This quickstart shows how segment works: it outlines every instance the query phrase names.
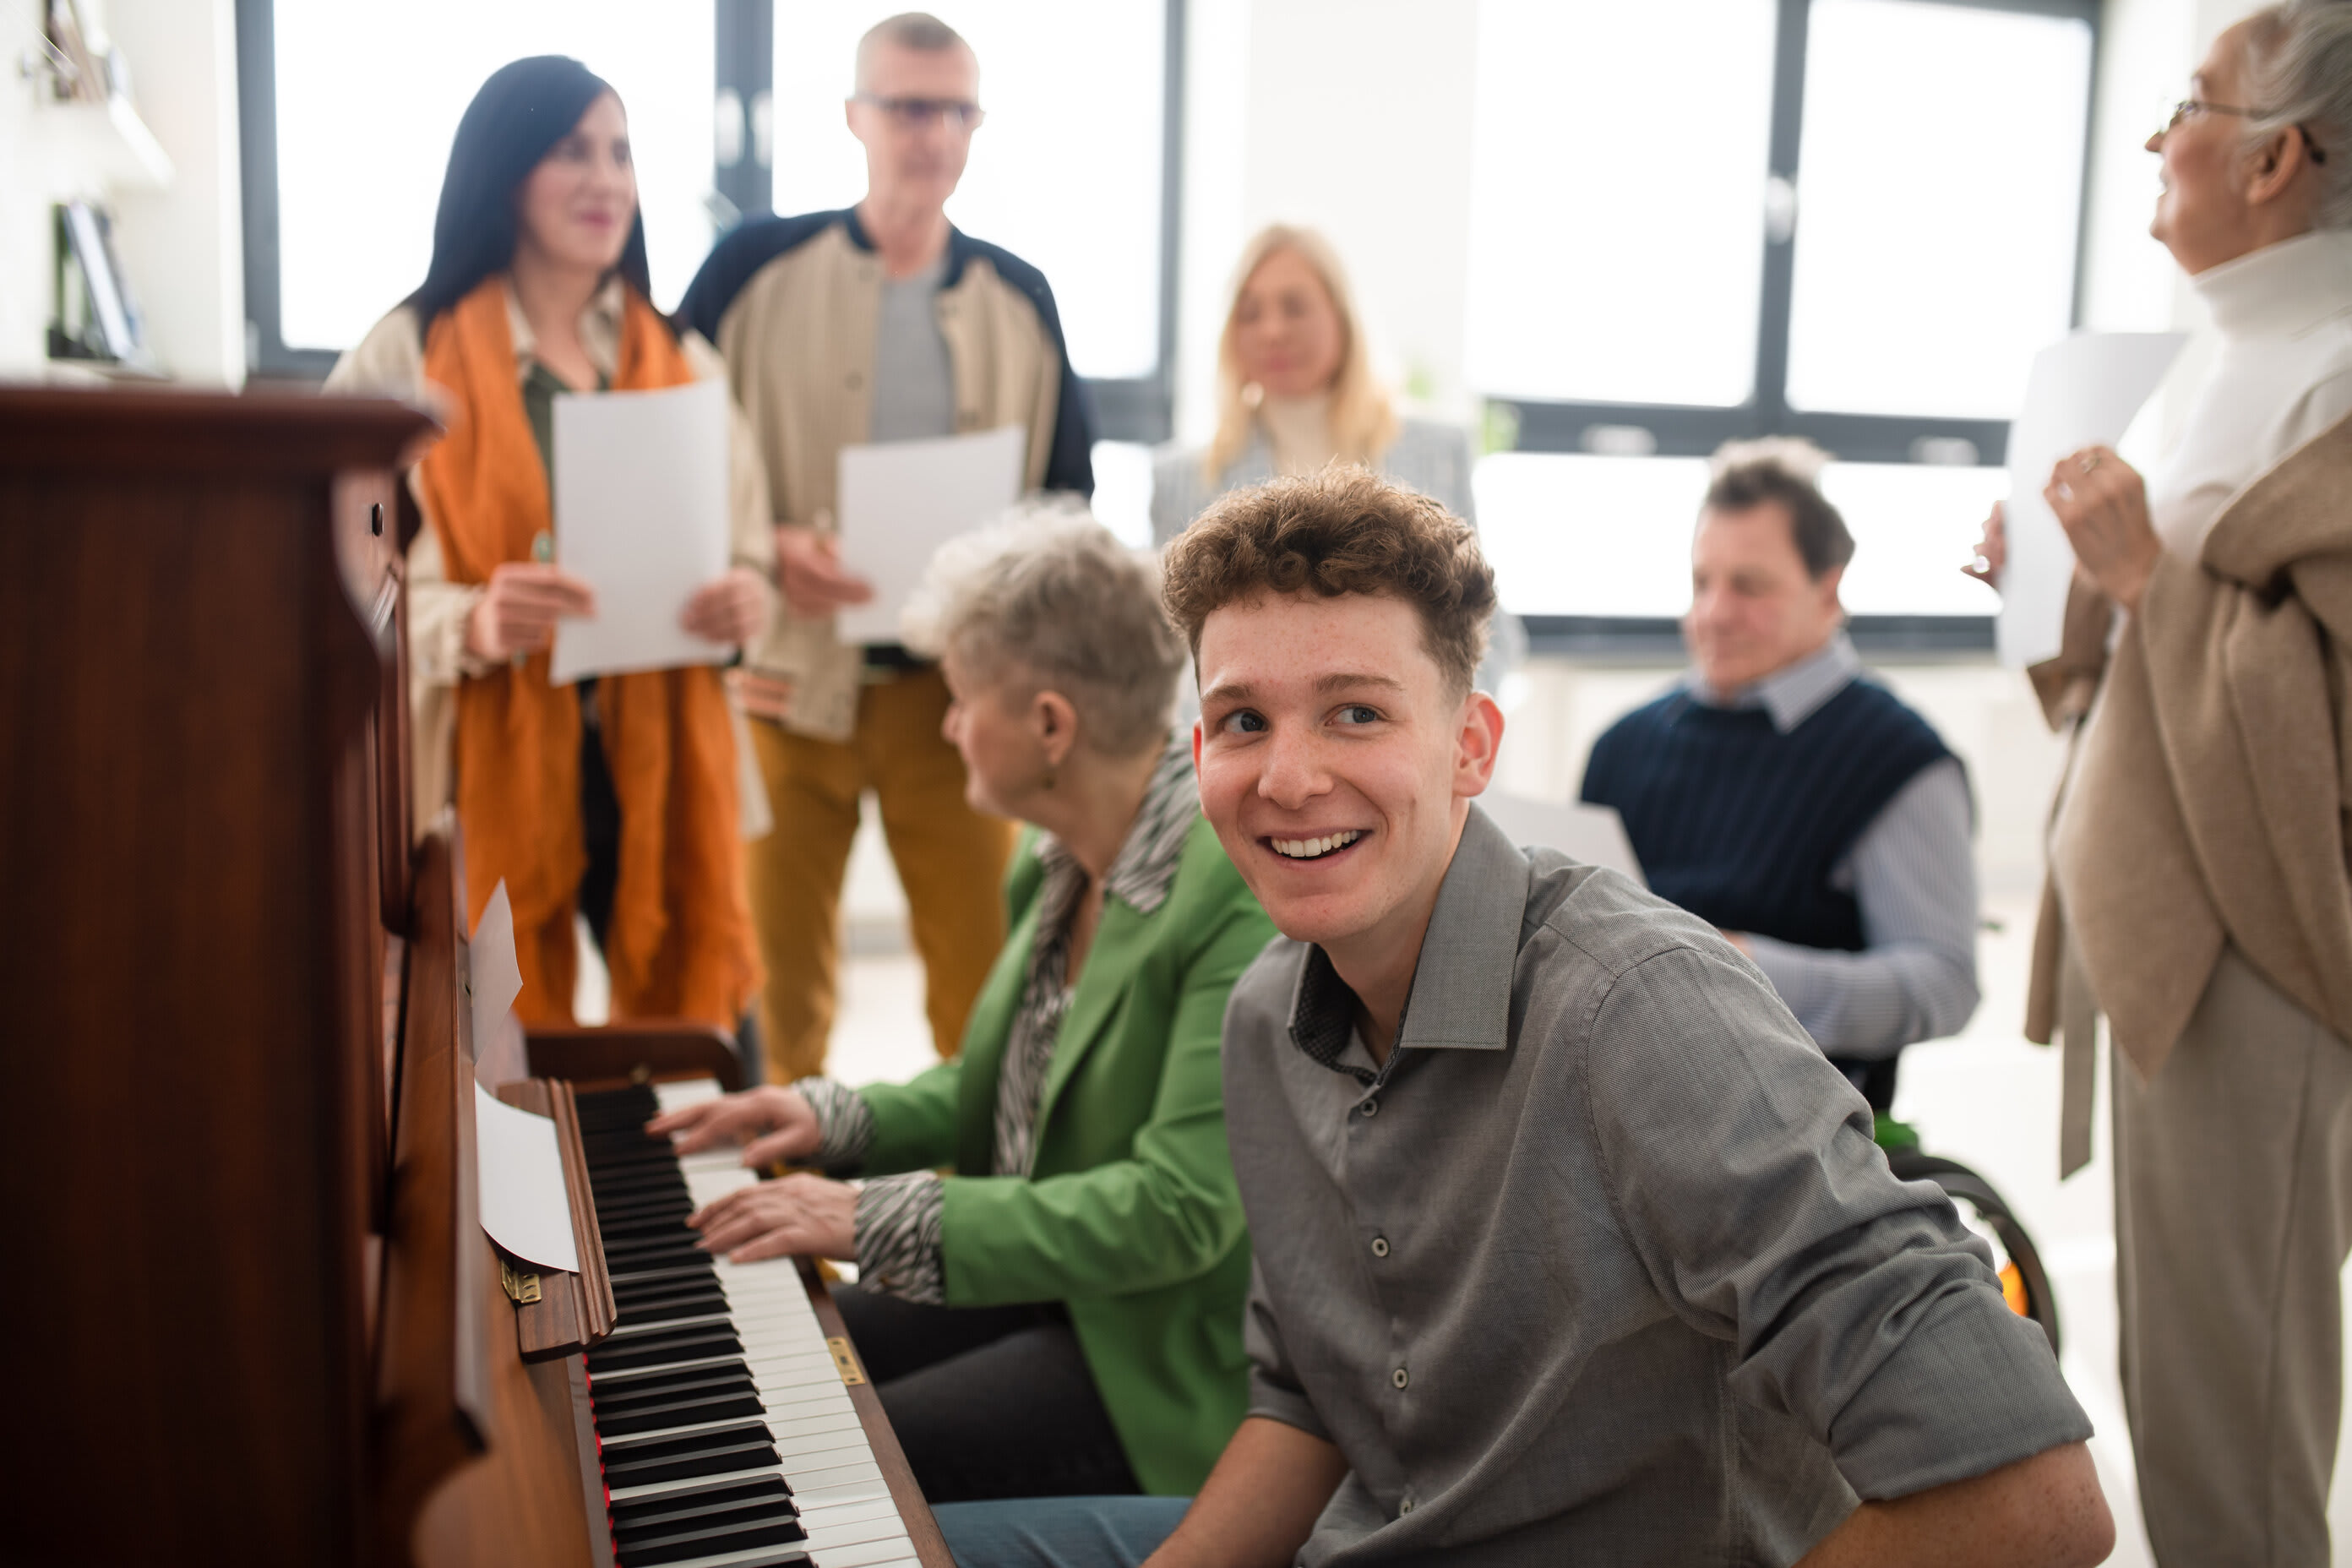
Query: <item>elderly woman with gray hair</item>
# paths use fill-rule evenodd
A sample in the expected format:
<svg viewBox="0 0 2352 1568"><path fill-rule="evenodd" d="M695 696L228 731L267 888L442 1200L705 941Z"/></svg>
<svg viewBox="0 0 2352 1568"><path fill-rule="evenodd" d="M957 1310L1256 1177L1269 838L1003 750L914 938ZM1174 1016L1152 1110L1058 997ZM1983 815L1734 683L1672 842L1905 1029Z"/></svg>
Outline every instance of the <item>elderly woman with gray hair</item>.
<svg viewBox="0 0 2352 1568"><path fill-rule="evenodd" d="M856 1262L860 1283L835 1295L924 1494L934 1502L1060 1494L1191 1493L1246 1409L1242 1319L1251 1258L1223 1124L1219 1040L1227 993L1274 932L1199 813L1189 748L1169 731L1183 646L1160 609L1156 570L1083 514L1030 512L941 552L910 619L913 643L938 653L953 699L944 728L963 756L973 805L1030 825L1006 879L1011 930L956 1057L906 1084L846 1088L821 1078L754 1090L654 1121L687 1152L734 1139L749 1166L782 1160L825 1168L746 1188L692 1216L705 1247L742 1260L793 1252Z"/></svg>
<svg viewBox="0 0 2352 1568"><path fill-rule="evenodd" d="M2152 226L2210 310L2221 350L2171 457L2148 482L2104 447L2062 459L2045 491L2080 563L2063 652L2034 678L2054 723L2075 728L2074 752L2053 823L2027 1032L2063 1035L2066 1066L2062 1162L2070 1172L2087 1159L2095 1018L2104 1011L2118 1056L2112 1079L2122 1373L2149 1542L2165 1564L2327 1563L2326 1508L2342 1398L2340 1273L2352 1237L2352 872L2346 858L2352 765L2352 3L2295 0L2258 11L2221 34L2150 150L2161 155L2163 189ZM1977 574L1997 584L2004 552L1996 516Z"/></svg>

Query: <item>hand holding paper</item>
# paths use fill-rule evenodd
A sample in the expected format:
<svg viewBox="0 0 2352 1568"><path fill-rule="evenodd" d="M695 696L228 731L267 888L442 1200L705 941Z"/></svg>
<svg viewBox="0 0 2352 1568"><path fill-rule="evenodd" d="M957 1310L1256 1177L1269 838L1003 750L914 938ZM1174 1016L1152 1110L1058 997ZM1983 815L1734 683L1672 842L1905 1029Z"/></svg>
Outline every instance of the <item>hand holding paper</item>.
<svg viewBox="0 0 2352 1568"><path fill-rule="evenodd" d="M723 662L728 649L687 630L682 616L695 594L728 573L728 430L725 384L699 382L657 391L558 395L554 402L553 504L558 562L593 594L593 618L563 619L556 628L551 680L563 685L588 676Z"/></svg>
<svg viewBox="0 0 2352 1568"><path fill-rule="evenodd" d="M2058 459L2081 448L2115 446L2187 341L2181 333L2078 333L2042 350L2034 362L2022 411L2011 426L2008 452L2011 491L2002 517L2007 555L2000 584L2003 600L1996 634L2002 663L2018 668L2054 657L2060 650L2065 608L2075 555L2044 494Z"/></svg>
<svg viewBox="0 0 2352 1568"><path fill-rule="evenodd" d="M940 543L988 521L1012 504L1019 493L1027 433L1020 426L937 440L904 441L842 448L839 458L840 564L871 584L871 602L840 612L836 632L845 642L881 643L898 639L900 615Z"/></svg>

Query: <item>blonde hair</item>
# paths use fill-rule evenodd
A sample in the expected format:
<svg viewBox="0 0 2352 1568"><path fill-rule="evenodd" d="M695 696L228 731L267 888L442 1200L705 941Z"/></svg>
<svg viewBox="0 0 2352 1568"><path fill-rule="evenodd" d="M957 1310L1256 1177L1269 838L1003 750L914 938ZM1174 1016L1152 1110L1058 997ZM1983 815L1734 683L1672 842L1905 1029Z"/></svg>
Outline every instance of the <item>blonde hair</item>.
<svg viewBox="0 0 2352 1568"><path fill-rule="evenodd" d="M1293 250L1316 271L1341 323L1343 338L1341 359L1331 385L1329 421L1337 458L1372 468L1396 437L1400 425L1390 397L1374 377L1362 325L1338 255L1318 233L1304 227L1275 223L1261 230L1244 247L1234 275L1218 352L1218 424L1204 458L1205 473L1213 485L1251 441L1255 409L1244 380L1237 350L1238 314L1244 290L1258 268L1277 251Z"/></svg>

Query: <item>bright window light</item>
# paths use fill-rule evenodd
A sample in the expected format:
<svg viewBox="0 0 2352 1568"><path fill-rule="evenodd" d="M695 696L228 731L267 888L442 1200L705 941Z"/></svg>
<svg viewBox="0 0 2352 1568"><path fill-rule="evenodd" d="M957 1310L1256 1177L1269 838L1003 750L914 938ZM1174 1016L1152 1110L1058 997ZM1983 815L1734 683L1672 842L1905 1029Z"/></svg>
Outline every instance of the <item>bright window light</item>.
<svg viewBox="0 0 2352 1568"><path fill-rule="evenodd" d="M1479 10L1466 362L1469 383L1486 395L1545 399L1737 405L1751 394L1759 295L1775 16L1773 0L1688 0L1680 5L1563 5L1557 0L1482 0Z"/></svg>
<svg viewBox="0 0 2352 1568"><path fill-rule="evenodd" d="M1481 534L1505 607L1523 616L1679 617L1689 605L1691 535L1708 478L1706 460L1507 453L1485 458L1474 476ZM1874 616L1985 616L1996 608L1991 595L1958 571L1971 556L1983 517L2007 489L2004 472L1993 468L1832 463L1822 476L1822 491L1843 513L1857 543L1842 591L1849 613Z"/></svg>
<svg viewBox="0 0 2352 1568"><path fill-rule="evenodd" d="M1842 600L1851 615L1990 616L1999 607L1995 595L1959 571L1973 556L1984 517L2009 489L2005 469L1897 464L1832 463L1822 475L1822 490L1845 519L1857 546L1843 583Z"/></svg>
<svg viewBox="0 0 2352 1568"><path fill-rule="evenodd" d="M1153 374L1158 357L1166 20L1161 0L964 0L935 13L971 42L981 66L981 100L987 112L949 216L966 233L1005 247L1043 270L1055 292L1073 365L1082 375L1135 379ZM859 0L837 5L778 5L775 16L773 202L776 212L790 213L852 206L866 190L864 152L845 126L844 101L852 89L856 42L875 22L905 9L904 0Z"/></svg>
<svg viewBox="0 0 2352 1568"><path fill-rule="evenodd" d="M2090 89L2092 34L2085 21L1911 0L1814 0L1811 9L1788 387L1793 406L1855 413L2006 418L2016 412L2032 354L2069 329Z"/></svg>
<svg viewBox="0 0 2352 1568"><path fill-rule="evenodd" d="M291 348L345 349L423 281L430 258L433 219L455 130L464 110L490 72L519 57L571 54L614 86L628 113L656 306L672 308L708 251L712 235L703 201L712 184L713 16L709 6L637 0L407 0L398 6L361 6L341 0L277 0L274 7L282 338Z"/></svg>
<svg viewBox="0 0 2352 1568"><path fill-rule="evenodd" d="M1100 440L1090 449L1096 487L1090 507L1095 517L1129 548L1147 550L1151 547L1150 504L1151 487L1151 449L1147 444Z"/></svg>
<svg viewBox="0 0 2352 1568"><path fill-rule="evenodd" d="M1678 616L1688 605L1690 528L1706 484L1706 463L1701 458L1645 458L1503 452L1483 458L1473 474L1482 544L1493 567L1503 607L1522 616Z"/></svg>

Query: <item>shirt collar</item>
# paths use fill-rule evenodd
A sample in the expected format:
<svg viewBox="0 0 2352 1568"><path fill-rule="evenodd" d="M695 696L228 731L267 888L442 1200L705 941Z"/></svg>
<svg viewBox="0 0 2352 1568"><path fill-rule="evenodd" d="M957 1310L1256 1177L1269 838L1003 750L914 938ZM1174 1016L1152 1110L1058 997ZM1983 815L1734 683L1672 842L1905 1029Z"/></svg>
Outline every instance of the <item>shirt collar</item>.
<svg viewBox="0 0 2352 1568"><path fill-rule="evenodd" d="M1694 700L1706 706L1726 709L1764 708L1777 731L1787 734L1861 674L1860 659L1848 634L1841 629L1822 649L1727 695L1713 690L1696 669L1685 674L1682 684Z"/></svg>
<svg viewBox="0 0 2352 1568"><path fill-rule="evenodd" d="M2352 308L2352 231L2313 231L2256 250L2192 276L2190 285L2207 305L2218 331L2227 341L2292 338Z"/></svg>
<svg viewBox="0 0 2352 1568"><path fill-rule="evenodd" d="M975 250L974 243L951 223L949 231L949 239L936 287L942 290L954 288L961 280L966 263ZM856 250L871 254L877 249L854 206L842 210L841 216L848 240Z"/></svg>
<svg viewBox="0 0 2352 1568"><path fill-rule="evenodd" d="M1104 879L1105 895L1118 897L1141 913L1150 915L1165 901L1199 807L1189 737L1173 735L1163 752L1131 826ZM1051 873L1076 868L1076 859L1055 836L1042 833L1034 844L1036 855Z"/></svg>
<svg viewBox="0 0 2352 1568"><path fill-rule="evenodd" d="M617 377L622 323L625 307L625 285L617 275L608 279L593 298L581 318L578 329L582 348L607 385ZM509 279L506 283L505 293L511 344L519 379L527 377L536 356L536 339Z"/></svg>
<svg viewBox="0 0 2352 1568"><path fill-rule="evenodd" d="M1526 857L1474 802L1438 895L1423 942L1396 1050L1462 1049L1501 1050L1508 1047L1511 991L1532 871ZM1337 1071L1352 1028L1352 995L1320 947L1309 947L1294 992L1290 1026L1293 1042L1303 1053Z"/></svg>

